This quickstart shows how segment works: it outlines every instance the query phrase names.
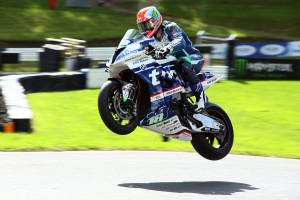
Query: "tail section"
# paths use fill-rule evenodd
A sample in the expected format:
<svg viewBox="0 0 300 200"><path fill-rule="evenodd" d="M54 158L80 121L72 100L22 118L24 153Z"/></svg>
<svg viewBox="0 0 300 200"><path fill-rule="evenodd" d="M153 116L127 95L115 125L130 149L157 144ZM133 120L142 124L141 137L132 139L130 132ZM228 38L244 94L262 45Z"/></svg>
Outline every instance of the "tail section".
<svg viewBox="0 0 300 200"><path fill-rule="evenodd" d="M218 81L223 78L223 75L211 75L210 73L210 76L206 76L206 78L202 81L201 82L203 89L204 90L208 89L209 87Z"/></svg>

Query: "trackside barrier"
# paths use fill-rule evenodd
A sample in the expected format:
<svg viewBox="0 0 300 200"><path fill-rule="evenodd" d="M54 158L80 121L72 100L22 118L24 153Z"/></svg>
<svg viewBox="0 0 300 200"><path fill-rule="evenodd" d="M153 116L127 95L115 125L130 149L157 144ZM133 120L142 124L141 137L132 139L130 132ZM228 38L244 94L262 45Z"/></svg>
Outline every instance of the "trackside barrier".
<svg viewBox="0 0 300 200"><path fill-rule="evenodd" d="M234 49L236 41L235 41L237 36L236 34L232 34L226 37L219 36L208 34L204 31L198 31L196 35L196 39L195 46L196 47L210 46L214 48L214 46L217 42L218 44L222 43L225 44L223 47L222 51L226 51L226 65L230 67L228 68L234 68L234 57L235 59L234 53Z"/></svg>
<svg viewBox="0 0 300 200"><path fill-rule="evenodd" d="M293 80L300 80L300 60L294 59L262 58L236 58L235 72L234 74L236 79L261 79L259 80L265 79L270 80L270 79Z"/></svg>
<svg viewBox="0 0 300 200"><path fill-rule="evenodd" d="M116 48L117 47L88 47L90 48L85 48L85 55L91 59L91 60L100 61L107 61L111 55L115 52ZM18 52L19 54L19 60L22 61L39 61L39 52L43 52L43 48L6 48L4 52L8 52L6 53L13 52ZM50 46L50 48L53 47L55 46Z"/></svg>
<svg viewBox="0 0 300 200"><path fill-rule="evenodd" d="M0 86L1 90L0 95L0 125L3 133L20 132L25 132L29 133L33 131L31 125L31 121L33 117L33 114L29 105L26 98L25 94L30 93L37 92L60 91L76 90L81 89L85 89L85 78L83 73L79 72L57 72L53 73L44 73L26 74L3 76L0 77Z"/></svg>
<svg viewBox="0 0 300 200"><path fill-rule="evenodd" d="M89 69L81 69L81 72L85 75L86 79L86 88L100 88L109 77L108 68L91 68Z"/></svg>
<svg viewBox="0 0 300 200"><path fill-rule="evenodd" d="M45 38L48 43L48 44L43 45L44 51L42 54L46 54L43 57L42 55L40 61L41 65L41 69L45 68L51 68L51 65L52 66L56 67L56 69L44 70L40 70L44 72L51 71L58 71L59 65L60 60L63 58L65 59L65 66L67 71L73 71L78 69L85 68L89 67L90 63L90 60L85 54L86 45L85 47L86 41L77 39L63 37L59 39L51 38ZM53 63L53 60L57 61ZM52 59L49 58L52 57Z"/></svg>
<svg viewBox="0 0 300 200"><path fill-rule="evenodd" d="M31 132L30 120L31 120L33 115L24 93L24 88L20 85L19 79L25 75L12 75L0 77L0 81L1 95L3 96L4 104L6 108L5 117L1 120L3 132L9 133L14 131L23 132ZM11 119L14 123L13 124L9 123Z"/></svg>

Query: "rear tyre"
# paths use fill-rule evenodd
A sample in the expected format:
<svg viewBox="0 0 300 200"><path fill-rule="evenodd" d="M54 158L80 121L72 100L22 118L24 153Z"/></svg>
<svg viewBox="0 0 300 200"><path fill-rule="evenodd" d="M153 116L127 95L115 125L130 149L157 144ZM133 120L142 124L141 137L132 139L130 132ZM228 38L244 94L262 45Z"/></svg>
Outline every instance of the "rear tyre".
<svg viewBox="0 0 300 200"><path fill-rule="evenodd" d="M206 133L193 133L192 136L192 142L191 140L192 145L197 152L202 156L207 159L212 160L219 160L223 158L229 153L231 149L233 144L234 134L232 124L228 116L223 109L215 104L211 103L207 103L205 107L205 111L211 116L218 119L218 121L224 125L225 127L225 131L223 137L221 138L216 137L214 134L208 132Z"/></svg>
<svg viewBox="0 0 300 200"><path fill-rule="evenodd" d="M108 80L101 88L98 98L98 109L100 116L107 127L113 132L120 135L125 135L133 132L138 125L139 124L139 120L138 116L134 116L132 109L133 108L132 104L129 105L122 101L122 84L115 80Z"/></svg>

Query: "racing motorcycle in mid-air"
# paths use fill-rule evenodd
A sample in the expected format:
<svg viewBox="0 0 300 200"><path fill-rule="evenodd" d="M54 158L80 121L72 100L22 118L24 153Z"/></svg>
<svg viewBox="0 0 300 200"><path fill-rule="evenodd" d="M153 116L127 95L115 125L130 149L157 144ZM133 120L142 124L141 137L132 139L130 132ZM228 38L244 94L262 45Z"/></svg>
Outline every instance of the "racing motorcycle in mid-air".
<svg viewBox="0 0 300 200"><path fill-rule="evenodd" d="M100 116L105 125L113 132L117 134L124 135L128 134L134 131L137 126L150 130L165 137L185 141L190 141L195 150L203 157L210 160L219 160L225 157L230 151L233 144L234 135L232 123L224 110L216 104L209 102L205 90L222 78L222 75L217 76L213 75L208 72L198 74L204 89L200 97L200 110L198 107L193 94L188 85L175 70L176 57L169 55L162 59L156 59L153 46L151 46L152 39L147 38L142 35L136 29L129 29L124 35L112 57L108 60L106 64L108 68L109 76L108 80L102 85L98 97L98 108Z"/></svg>

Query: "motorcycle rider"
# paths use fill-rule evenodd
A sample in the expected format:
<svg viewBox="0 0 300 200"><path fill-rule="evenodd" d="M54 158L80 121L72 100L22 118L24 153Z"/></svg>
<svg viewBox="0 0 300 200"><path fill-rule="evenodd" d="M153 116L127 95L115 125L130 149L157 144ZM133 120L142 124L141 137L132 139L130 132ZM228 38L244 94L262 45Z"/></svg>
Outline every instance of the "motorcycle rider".
<svg viewBox="0 0 300 200"><path fill-rule="evenodd" d="M145 37L149 38L153 37L155 40L151 44L155 49L155 57L159 59L164 58L167 54L171 54L177 58L176 69L180 74L185 82L188 82L191 89L196 97L196 101L198 102L200 98L200 95L203 90L203 88L199 78L197 75L201 70L204 64L204 60L202 55L199 50L193 47L192 43L188 37L180 27L174 22L168 21L164 21L160 13L156 7L150 6L141 9L137 14L136 22L139 30ZM201 107L199 104L197 109Z"/></svg>

